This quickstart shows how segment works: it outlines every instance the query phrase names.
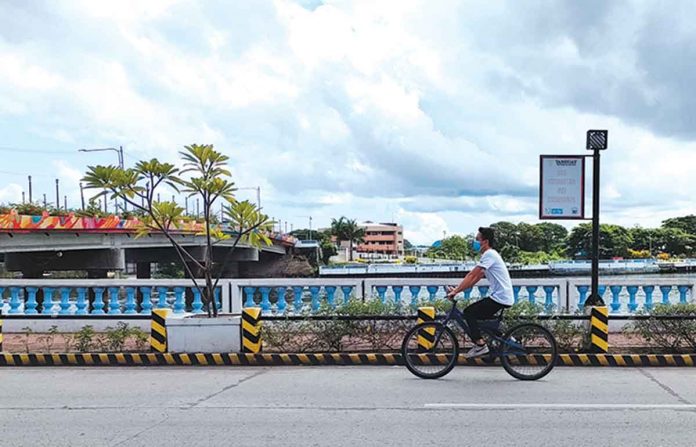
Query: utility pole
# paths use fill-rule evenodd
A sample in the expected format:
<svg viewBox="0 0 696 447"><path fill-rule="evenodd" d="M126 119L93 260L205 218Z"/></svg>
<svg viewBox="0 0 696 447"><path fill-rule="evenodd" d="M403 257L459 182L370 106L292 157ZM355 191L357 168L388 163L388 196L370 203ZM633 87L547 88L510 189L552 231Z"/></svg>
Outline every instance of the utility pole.
<svg viewBox="0 0 696 447"><path fill-rule="evenodd" d="M28 189L29 199L29 203L32 203L33 199L32 192L32 177L30 174L28 177Z"/></svg>
<svg viewBox="0 0 696 447"><path fill-rule="evenodd" d="M60 203L59 184L59 179L55 179L55 183L56 199L56 209L59 210L60 208Z"/></svg>

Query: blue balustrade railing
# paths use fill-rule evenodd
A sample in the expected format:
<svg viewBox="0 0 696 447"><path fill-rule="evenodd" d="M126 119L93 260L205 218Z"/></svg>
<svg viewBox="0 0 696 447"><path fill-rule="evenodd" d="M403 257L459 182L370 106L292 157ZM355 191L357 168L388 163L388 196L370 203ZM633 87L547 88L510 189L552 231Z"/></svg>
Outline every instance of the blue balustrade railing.
<svg viewBox="0 0 696 447"><path fill-rule="evenodd" d="M79 316L124 315L150 314L153 308L162 308L171 309L174 314L195 313L205 312L200 292L189 283L139 286L135 284L119 285L112 281L108 284L100 285L67 285L68 280L62 280L62 283L40 286L38 280L32 280L31 285L24 285L21 280L0 280L4 283L0 288L0 309L7 315L72 315ZM222 308L221 293L223 286L216 288L215 300L218 310Z"/></svg>
<svg viewBox="0 0 696 447"><path fill-rule="evenodd" d="M238 286L240 299L244 307L260 307L264 315L279 315L317 312L322 309L335 309L347 304L353 296L365 300L374 300L404 308L425 305L444 298L447 292L447 286L457 285L451 280L436 280L432 282L423 281L411 282L403 279L395 280L364 280L353 285L340 285L330 279L310 280L303 284L298 280L286 280L288 285L278 286L279 279L266 283L262 280L247 280ZM524 300L539 306L540 310L548 313L562 311L566 306L563 294L567 288L561 285L561 281L546 281L532 284L528 280L524 286L514 286L515 301ZM490 287L486 284L482 284L470 289L464 290L461 295L461 299L474 301L490 294ZM360 295L361 288L364 296Z"/></svg>
<svg viewBox="0 0 696 447"><path fill-rule="evenodd" d="M258 285L243 285L239 286L243 307L260 307L263 314L276 314L281 315L288 313L318 312L321 308L329 308L334 309L347 304L356 293L356 285L349 285L333 284L329 282L321 285L310 284L304 285L291 285L275 286L271 284L263 284L261 279Z"/></svg>
<svg viewBox="0 0 696 447"><path fill-rule="evenodd" d="M606 277L605 283L600 285L598 291L613 314L627 313L648 312L652 310L656 304L656 299L660 305L679 304L694 303L694 283L686 284L681 283L678 278L671 284L665 284L664 278L653 281L644 279L633 282L629 280L614 280ZM580 283L576 280L569 283L570 288L575 290L577 297L576 306L570 306L571 310L583 308L589 293L590 287L587 282ZM609 290L609 297L604 293Z"/></svg>
<svg viewBox="0 0 696 447"><path fill-rule="evenodd" d="M0 280L0 309L7 315L38 315L113 316L148 315L154 309L163 308L170 309L174 315L199 314L206 312L200 292L188 280L18 280ZM244 307L259 306L265 315L280 315L318 312L323 309L338 309L354 300L374 300L404 308L413 308L445 298L447 287L458 285L458 280L443 278L418 278L337 280L323 279L280 279L226 280L221 282L215 294L215 303L219 310L238 312ZM644 279L610 278L601 278L599 292L613 314L649 311L659 304L694 303L694 280L687 277ZM545 313L564 312L573 313L582 309L591 291L588 278L568 279L513 280L513 294L515 303L531 303ZM460 299L474 301L491 293L488 284L484 282L461 293Z"/></svg>

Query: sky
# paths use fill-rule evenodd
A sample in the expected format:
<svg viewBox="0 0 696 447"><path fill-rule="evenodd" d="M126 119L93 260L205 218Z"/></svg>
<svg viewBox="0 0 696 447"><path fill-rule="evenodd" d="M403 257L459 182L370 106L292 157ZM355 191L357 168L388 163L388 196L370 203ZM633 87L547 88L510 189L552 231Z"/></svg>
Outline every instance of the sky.
<svg viewBox="0 0 696 447"><path fill-rule="evenodd" d="M538 222L539 154L584 154L586 129L609 129L609 149L602 153L601 221L628 226L658 226L663 219L696 212L696 34L694 2L611 1L351 1L195 1L163 0L75 1L2 0L0 8L0 203L19 202L32 174L34 199L55 201L55 178L70 207L79 207L79 180L88 165L116 163L115 152L79 153L80 148L123 147L127 166L147 157L175 162L179 150L190 143L211 144L228 156L240 199L255 200L254 187L260 187L264 212L292 228L328 226L332 218L400 222L412 244L429 244L445 235L473 233L477 227L502 220Z"/></svg>

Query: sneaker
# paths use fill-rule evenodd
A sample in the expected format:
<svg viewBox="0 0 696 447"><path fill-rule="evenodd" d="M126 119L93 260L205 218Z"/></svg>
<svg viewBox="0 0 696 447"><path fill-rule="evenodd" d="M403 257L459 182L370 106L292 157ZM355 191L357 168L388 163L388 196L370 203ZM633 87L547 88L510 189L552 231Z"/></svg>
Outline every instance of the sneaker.
<svg viewBox="0 0 696 447"><path fill-rule="evenodd" d="M466 358L472 358L481 356L489 353L489 349L487 345L480 346L476 345L473 346L465 355Z"/></svg>

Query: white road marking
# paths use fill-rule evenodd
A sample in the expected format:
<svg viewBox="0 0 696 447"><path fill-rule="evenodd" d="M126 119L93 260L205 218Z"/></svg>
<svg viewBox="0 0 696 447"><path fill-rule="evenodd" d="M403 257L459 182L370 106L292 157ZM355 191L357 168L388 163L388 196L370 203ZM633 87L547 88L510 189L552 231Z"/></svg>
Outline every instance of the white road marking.
<svg viewBox="0 0 696 447"><path fill-rule="evenodd" d="M696 410L696 405L688 404L603 404L599 403L595 404L591 403L584 404L566 403L511 403L507 404L481 403L426 403L423 407L431 409L478 409L482 410L497 409L556 409L579 410L685 410Z"/></svg>

